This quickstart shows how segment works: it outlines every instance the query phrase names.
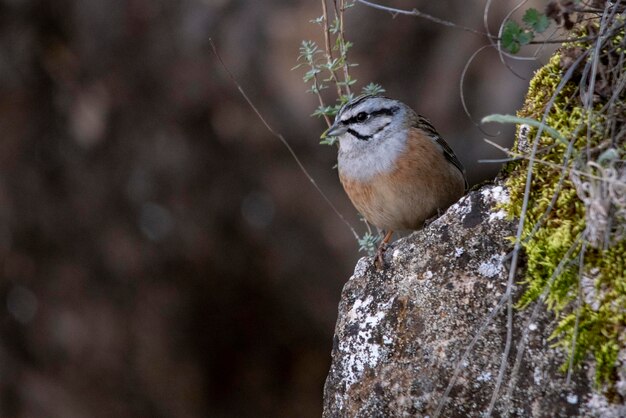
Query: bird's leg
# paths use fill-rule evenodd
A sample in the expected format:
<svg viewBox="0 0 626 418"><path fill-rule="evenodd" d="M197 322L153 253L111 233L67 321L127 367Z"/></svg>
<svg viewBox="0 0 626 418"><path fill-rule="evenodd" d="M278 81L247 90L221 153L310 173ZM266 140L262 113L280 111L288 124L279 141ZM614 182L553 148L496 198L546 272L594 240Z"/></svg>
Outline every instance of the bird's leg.
<svg viewBox="0 0 626 418"><path fill-rule="evenodd" d="M375 263L374 261L375 265L378 269L382 269L384 266L384 260L383 256L389 242L390 241L394 231L390 230L385 234L385 235L378 248L376 254Z"/></svg>

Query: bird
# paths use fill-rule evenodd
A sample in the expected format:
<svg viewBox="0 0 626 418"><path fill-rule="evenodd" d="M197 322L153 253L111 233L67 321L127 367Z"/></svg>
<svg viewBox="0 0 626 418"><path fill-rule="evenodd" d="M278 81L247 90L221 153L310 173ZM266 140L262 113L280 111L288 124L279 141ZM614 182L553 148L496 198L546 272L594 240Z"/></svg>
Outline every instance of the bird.
<svg viewBox="0 0 626 418"><path fill-rule="evenodd" d="M428 119L416 113L411 107L400 101L380 95L361 95L347 102L338 111L333 123L322 136L333 137L339 141L337 164L340 181L351 202L367 222L377 227L384 236L378 248L374 262L379 268L384 266L383 254L395 231L420 229L427 220L442 212L462 197L468 189L465 169L451 148L439 134Z"/></svg>

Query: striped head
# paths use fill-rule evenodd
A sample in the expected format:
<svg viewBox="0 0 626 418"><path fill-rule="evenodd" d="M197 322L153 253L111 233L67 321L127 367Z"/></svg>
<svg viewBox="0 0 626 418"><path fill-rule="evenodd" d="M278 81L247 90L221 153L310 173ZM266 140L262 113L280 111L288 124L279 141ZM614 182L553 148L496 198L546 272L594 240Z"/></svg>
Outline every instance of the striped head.
<svg viewBox="0 0 626 418"><path fill-rule="evenodd" d="M414 111L400 101L377 95L362 95L347 103L340 109L333 124L326 132L326 136L336 137L339 141L338 167L342 174L357 180L366 180L376 175L393 169L396 160L406 147L407 135L407 129L413 124L417 117Z"/></svg>

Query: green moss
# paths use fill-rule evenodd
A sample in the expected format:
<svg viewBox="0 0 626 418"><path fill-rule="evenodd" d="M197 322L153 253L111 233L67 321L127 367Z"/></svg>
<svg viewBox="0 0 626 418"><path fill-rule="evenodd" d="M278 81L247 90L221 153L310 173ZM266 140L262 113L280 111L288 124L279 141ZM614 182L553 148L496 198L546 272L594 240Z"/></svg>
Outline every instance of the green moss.
<svg viewBox="0 0 626 418"><path fill-rule="evenodd" d="M522 239L526 260L524 283L526 289L517 304L522 309L539 298L547 288L546 304L557 316L558 324L552 335L555 344L564 348L575 364L591 355L595 359L597 383L610 387L615 378L618 352L626 343L623 336L626 332L626 241L619 242L604 250L585 244L586 208L578 195L569 175L576 161L581 161L580 152L588 145L593 148L606 138L605 127L606 117L598 111L604 103L598 103L594 111L586 112L580 102L578 82L571 81L565 84L544 118L547 125L557 130L568 140L574 141L572 149L568 152L568 146L545 134L538 139L537 158L532 169L532 180ZM546 66L538 70L531 82L525 103L517 116L541 120L564 74L561 64L562 55L557 52ZM511 216L520 217L529 164L527 158L510 164L505 169L508 173L507 183L511 198L506 208ZM518 132L517 152L529 155L537 130L531 127L523 140ZM590 303L584 295L581 286L583 276L592 281L597 303ZM583 256L582 268L580 262L581 252ZM568 368L569 358L563 368Z"/></svg>

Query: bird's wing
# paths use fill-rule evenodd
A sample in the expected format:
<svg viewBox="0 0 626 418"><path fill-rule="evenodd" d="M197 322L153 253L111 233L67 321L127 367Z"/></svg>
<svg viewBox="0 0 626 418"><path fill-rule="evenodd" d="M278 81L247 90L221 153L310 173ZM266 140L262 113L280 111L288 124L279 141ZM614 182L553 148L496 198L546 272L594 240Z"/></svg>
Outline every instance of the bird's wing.
<svg viewBox="0 0 626 418"><path fill-rule="evenodd" d="M445 158L450 162L462 173L465 183L465 189L467 190L469 186L468 183L465 170L462 164L445 140L443 139L432 125L429 120L419 114L416 123L416 127L428 133L429 137L441 148Z"/></svg>

